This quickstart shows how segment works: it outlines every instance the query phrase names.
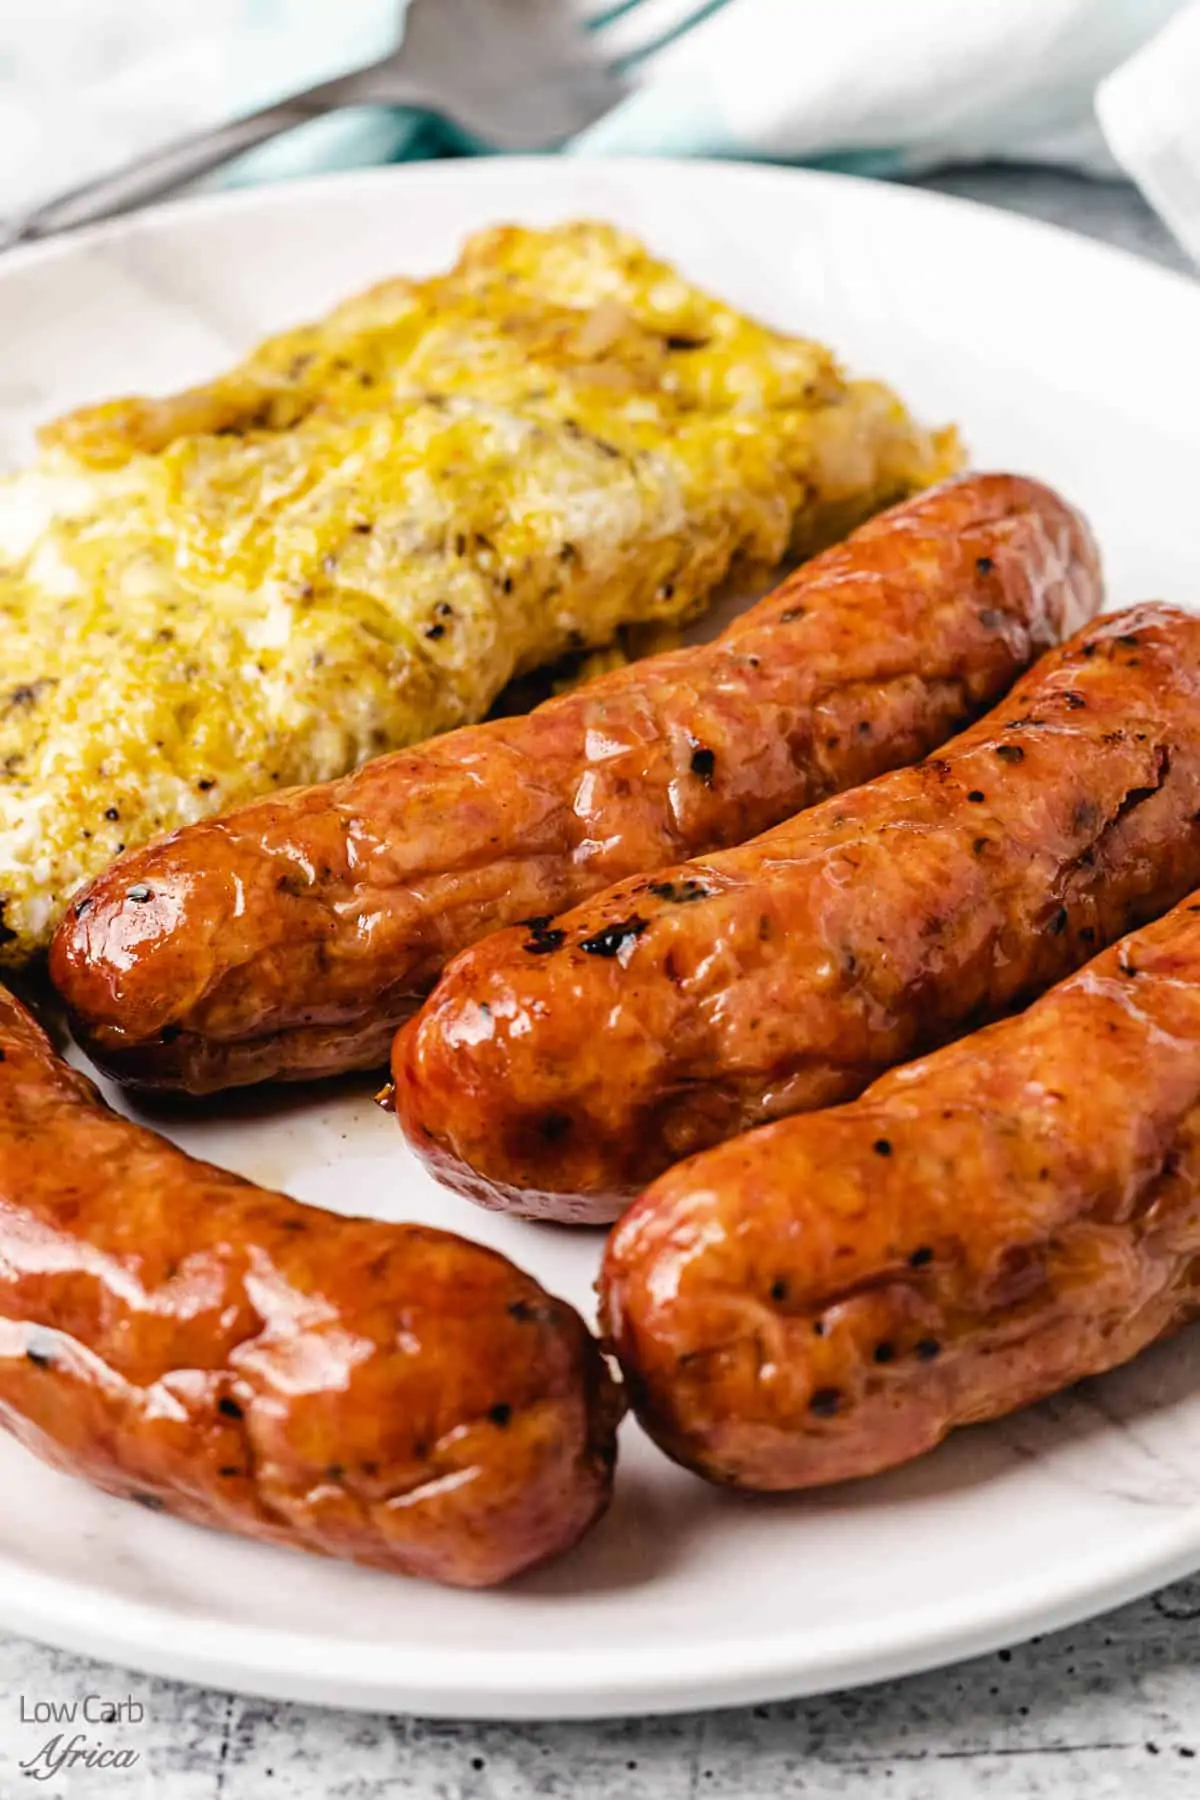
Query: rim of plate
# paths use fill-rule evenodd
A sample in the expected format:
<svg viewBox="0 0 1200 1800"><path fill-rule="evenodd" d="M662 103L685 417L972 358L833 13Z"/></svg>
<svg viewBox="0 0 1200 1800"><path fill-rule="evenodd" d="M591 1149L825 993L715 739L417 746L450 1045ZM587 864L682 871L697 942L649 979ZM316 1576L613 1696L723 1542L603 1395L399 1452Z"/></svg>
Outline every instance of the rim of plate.
<svg viewBox="0 0 1200 1800"><path fill-rule="evenodd" d="M513 155L391 164L328 172L256 186L184 195L0 252L0 285L7 273L40 261L50 261L102 242L151 233L178 221L302 204L332 190L430 184L500 186L516 172L569 186L571 175L631 171L641 176L701 181L707 193L711 184L806 186L854 196L854 203L967 216L996 230L1039 236L1044 243L1117 266L1199 303L1197 279L1134 252L1060 224L935 189L914 187L892 180L810 168L702 158L591 155L548 157Z"/></svg>
<svg viewBox="0 0 1200 1800"><path fill-rule="evenodd" d="M875 1682L995 1650L1035 1631L1057 1629L1110 1609L1200 1567L1200 1501L1196 1507L1164 1508L1163 1529L1137 1556L1114 1567L1110 1547L993 1587L984 1606L972 1597L943 1601L869 1628L807 1627L763 1637L717 1638L685 1646L505 1652L404 1647L274 1628L178 1617L180 1641L164 1639L169 1618L152 1606L0 1558L0 1609L6 1627L60 1647L174 1678L276 1698L365 1710L397 1710L463 1718L594 1718L766 1701ZM637 157L500 157L393 165L318 175L291 182L187 196L0 254L0 281L33 264L65 260L97 244L166 232L176 223L255 211L300 208L333 192L426 184L502 188L515 175L569 188L574 177L598 174L701 185L710 200L715 187L820 188L856 207L901 209L972 223L992 233L1034 238L1047 254L1089 260L1193 307L1200 326L1200 286L1191 277L1059 225L954 195L826 171L696 159Z"/></svg>
<svg viewBox="0 0 1200 1800"><path fill-rule="evenodd" d="M0 1599L5 1627L60 1648L160 1676L272 1698L363 1711L409 1711L419 1716L470 1719L579 1719L658 1714L780 1700L861 1686L963 1661L1111 1610L1200 1567L1200 1506L1186 1508L1163 1543L1114 1574L1109 1556L1086 1557L1047 1585L1044 1572L1005 1584L983 1611L957 1599L910 1612L883 1630L865 1626L776 1633L768 1638L709 1638L693 1646L504 1652L406 1647L192 1618L180 1619L184 1642L164 1641L164 1619L153 1607L57 1577L30 1573L8 1559L0 1559Z"/></svg>

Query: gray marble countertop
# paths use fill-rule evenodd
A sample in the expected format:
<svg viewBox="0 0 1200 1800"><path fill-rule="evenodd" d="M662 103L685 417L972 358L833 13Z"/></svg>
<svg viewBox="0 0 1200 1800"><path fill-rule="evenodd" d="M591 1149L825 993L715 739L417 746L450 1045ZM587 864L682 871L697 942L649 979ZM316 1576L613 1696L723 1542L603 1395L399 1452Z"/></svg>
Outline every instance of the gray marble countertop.
<svg viewBox="0 0 1200 1800"><path fill-rule="evenodd" d="M945 1671L811 1701L668 1719L537 1726L465 1725L358 1716L241 1698L141 1677L0 1634L0 1800L36 1793L86 1800L168 1795L169 1800L382 1800L383 1795L450 1800L517 1800L518 1796L570 1796L585 1800L785 1800L809 1794L823 1800L959 1800L974 1795L1024 1800L1190 1800L1200 1794L1200 1580L1182 1583L1093 1623ZM1038 171L991 168L948 172L925 184L1065 224L1182 269L1191 266L1140 200L1127 188ZM121 1720L95 1732L125 1766L71 1770L32 1785L38 1769L24 1769L57 1727L31 1718L35 1707L81 1701L89 1694L126 1705Z"/></svg>

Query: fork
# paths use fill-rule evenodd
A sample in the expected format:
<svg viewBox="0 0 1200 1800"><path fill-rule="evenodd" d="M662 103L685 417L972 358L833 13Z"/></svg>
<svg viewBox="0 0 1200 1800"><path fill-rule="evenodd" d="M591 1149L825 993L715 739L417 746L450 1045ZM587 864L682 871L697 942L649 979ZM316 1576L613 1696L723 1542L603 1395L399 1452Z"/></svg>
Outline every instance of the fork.
<svg viewBox="0 0 1200 1800"><path fill-rule="evenodd" d="M536 151L554 148L607 112L622 97L625 82L616 64L604 62L598 34L586 28L631 11L631 3L593 6L590 22L555 0L411 0L401 47L373 64L329 80L252 113L177 140L121 168L58 195L15 220L0 223L0 249L133 209L200 177L283 132L344 107L361 104L410 107L435 113L472 137L500 151Z"/></svg>

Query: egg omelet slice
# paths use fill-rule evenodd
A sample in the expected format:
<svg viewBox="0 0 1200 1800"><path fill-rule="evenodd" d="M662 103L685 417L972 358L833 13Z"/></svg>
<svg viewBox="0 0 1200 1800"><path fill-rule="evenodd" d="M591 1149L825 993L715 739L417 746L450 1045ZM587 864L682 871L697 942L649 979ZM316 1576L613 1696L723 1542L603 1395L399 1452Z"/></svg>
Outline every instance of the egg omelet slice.
<svg viewBox="0 0 1200 1800"><path fill-rule="evenodd" d="M213 383L164 399L125 399L85 409L45 429L37 462L0 483L0 961L17 966L45 946L71 894L125 847L276 788L331 779L373 755L480 718L512 677L566 655L610 645L627 626L652 634L695 616L723 582L817 548L879 508L953 470L959 459L954 433L924 431L884 386L847 380L827 349L760 325L700 291L618 229L587 221L547 230L496 228L469 241L456 268L431 280L390 280L313 324L272 339Z"/></svg>

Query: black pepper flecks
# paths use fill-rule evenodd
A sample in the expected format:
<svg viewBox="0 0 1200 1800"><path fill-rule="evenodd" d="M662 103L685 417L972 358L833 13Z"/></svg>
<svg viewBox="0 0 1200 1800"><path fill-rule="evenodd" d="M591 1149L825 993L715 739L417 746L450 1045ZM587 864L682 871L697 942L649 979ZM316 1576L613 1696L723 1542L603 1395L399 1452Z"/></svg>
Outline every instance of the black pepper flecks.
<svg viewBox="0 0 1200 1800"><path fill-rule="evenodd" d="M995 566L994 559L990 556L986 555L982 555L976 558L976 569L979 574L986 575L992 573Z"/></svg>
<svg viewBox="0 0 1200 1800"><path fill-rule="evenodd" d="M986 797L983 791L975 789L968 792L967 797L968 802L975 804L980 804L985 802Z"/></svg>
<svg viewBox="0 0 1200 1800"><path fill-rule="evenodd" d="M893 1146L888 1138L880 1138L875 1140L872 1146L874 1153L883 1157L891 1157Z"/></svg>
<svg viewBox="0 0 1200 1800"><path fill-rule="evenodd" d="M115 822L120 820L120 810L115 806L110 806L104 810L104 818L110 822Z"/></svg>
<svg viewBox="0 0 1200 1800"><path fill-rule="evenodd" d="M842 1398L840 1391L834 1387L821 1387L814 1391L809 1401L810 1411L818 1417L832 1417L839 1411Z"/></svg>
<svg viewBox="0 0 1200 1800"><path fill-rule="evenodd" d="M512 1415L512 1407L507 1403L501 1402L493 1405L489 1410L489 1420L499 1428L505 1428L510 1422Z"/></svg>
<svg viewBox="0 0 1200 1800"><path fill-rule="evenodd" d="M772 1300L778 1303L786 1301L788 1296L788 1282L782 1278L778 1278L771 1283L770 1296Z"/></svg>
<svg viewBox="0 0 1200 1800"><path fill-rule="evenodd" d="M238 1422L244 1418L244 1411L240 1404L230 1396L221 1396L217 1404L217 1411L224 1416Z"/></svg>
<svg viewBox="0 0 1200 1800"><path fill-rule="evenodd" d="M920 1246L909 1255L909 1266L915 1269L927 1266L933 1261L933 1249L928 1246Z"/></svg>
<svg viewBox="0 0 1200 1800"><path fill-rule="evenodd" d="M941 1346L938 1340L930 1336L917 1341L915 1348L915 1353L919 1360L928 1361L935 1359L940 1353Z"/></svg>
<svg viewBox="0 0 1200 1800"><path fill-rule="evenodd" d="M629 919L609 926L581 941L579 948L586 954L606 958L616 958L646 930L648 922L634 914Z"/></svg>
<svg viewBox="0 0 1200 1800"><path fill-rule="evenodd" d="M895 1359L896 1352L893 1344L887 1341L881 1341L874 1347L873 1359L876 1363L882 1365L890 1363Z"/></svg>

